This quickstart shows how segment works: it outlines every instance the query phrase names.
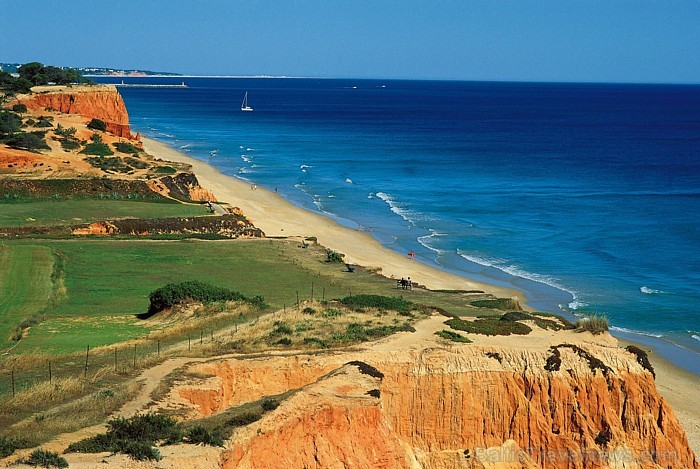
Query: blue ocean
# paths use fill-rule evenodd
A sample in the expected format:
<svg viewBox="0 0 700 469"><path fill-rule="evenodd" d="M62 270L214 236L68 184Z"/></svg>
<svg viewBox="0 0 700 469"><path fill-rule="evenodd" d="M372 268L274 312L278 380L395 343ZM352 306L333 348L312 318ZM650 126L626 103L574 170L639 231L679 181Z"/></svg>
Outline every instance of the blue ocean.
<svg viewBox="0 0 700 469"><path fill-rule="evenodd" d="M700 373L700 85L577 84L266 78L125 78L125 83L187 83L188 89L120 88L129 112L133 131L165 142L230 174L276 191L299 206L322 213L347 226L370 231L385 246L401 253L414 252L421 261L468 277L523 290L534 308L569 315L602 314L608 317L615 335L642 343L686 369ZM241 101L247 90L252 112L240 112ZM118 83L122 78L98 81Z"/></svg>

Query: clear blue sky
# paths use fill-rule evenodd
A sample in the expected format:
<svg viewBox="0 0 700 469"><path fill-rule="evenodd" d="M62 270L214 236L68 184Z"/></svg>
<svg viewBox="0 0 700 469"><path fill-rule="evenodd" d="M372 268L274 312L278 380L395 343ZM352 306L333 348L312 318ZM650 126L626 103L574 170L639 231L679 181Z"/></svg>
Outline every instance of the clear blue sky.
<svg viewBox="0 0 700 469"><path fill-rule="evenodd" d="M125 0L70 0L66 1L0 0L0 63L38 61L48 65L93 66L145 69L193 74L409 78L476 80L644 82L700 83L700 0L480 0Z"/></svg>

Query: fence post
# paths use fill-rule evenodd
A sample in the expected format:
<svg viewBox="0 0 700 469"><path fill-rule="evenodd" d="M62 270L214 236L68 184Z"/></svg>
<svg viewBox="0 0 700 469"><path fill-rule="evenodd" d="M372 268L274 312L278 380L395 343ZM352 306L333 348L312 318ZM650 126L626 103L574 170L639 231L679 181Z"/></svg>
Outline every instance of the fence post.
<svg viewBox="0 0 700 469"><path fill-rule="evenodd" d="M210 330L210 337L212 342L214 341L213 336L213 330L214 329Z"/></svg>
<svg viewBox="0 0 700 469"><path fill-rule="evenodd" d="M203 330L200 330L200 345L202 345L203 341Z"/></svg>
<svg viewBox="0 0 700 469"><path fill-rule="evenodd" d="M191 336L188 336L188 351L191 351Z"/></svg>
<svg viewBox="0 0 700 469"><path fill-rule="evenodd" d="M118 369L117 354L117 349L115 346L114 353L114 359L115 373Z"/></svg>
<svg viewBox="0 0 700 469"><path fill-rule="evenodd" d="M158 340L157 343L157 355L160 356L160 340Z"/></svg>
<svg viewBox="0 0 700 469"><path fill-rule="evenodd" d="M48 369L49 379L49 383L52 384L52 375L51 362L52 361L48 360Z"/></svg>
<svg viewBox="0 0 700 469"><path fill-rule="evenodd" d="M133 363L133 367L136 368L137 350L137 344L134 344L134 352Z"/></svg>
<svg viewBox="0 0 700 469"><path fill-rule="evenodd" d="M86 356L84 370L84 378L88 377L87 376L88 366L89 353L90 347L91 346L87 345L86 352Z"/></svg>

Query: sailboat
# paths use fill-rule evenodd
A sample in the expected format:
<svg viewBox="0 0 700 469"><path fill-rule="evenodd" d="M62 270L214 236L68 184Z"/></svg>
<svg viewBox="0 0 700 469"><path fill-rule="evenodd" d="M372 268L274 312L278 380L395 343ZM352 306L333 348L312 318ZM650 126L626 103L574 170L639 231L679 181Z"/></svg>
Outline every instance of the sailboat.
<svg viewBox="0 0 700 469"><path fill-rule="evenodd" d="M246 91L243 101L241 105L241 111L253 111L253 108L248 105L248 92Z"/></svg>

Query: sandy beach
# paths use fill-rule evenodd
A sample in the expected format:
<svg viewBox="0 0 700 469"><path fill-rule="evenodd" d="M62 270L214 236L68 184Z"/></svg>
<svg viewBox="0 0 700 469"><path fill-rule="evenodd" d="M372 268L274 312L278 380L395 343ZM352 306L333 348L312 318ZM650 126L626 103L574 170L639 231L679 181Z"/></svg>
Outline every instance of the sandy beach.
<svg viewBox="0 0 700 469"><path fill-rule="evenodd" d="M142 137L144 149L155 157L190 164L201 185L212 192L219 200L240 208L249 220L269 237L316 237L321 245L344 254L346 263L377 269L384 276L394 278L411 277L412 281L432 289L481 290L499 297L517 298L523 306L527 304L523 292L474 281L434 268L385 248L368 233L351 229L340 225L331 219L296 206L274 192L260 188L253 189L250 183L223 174L217 169L206 163L179 152L158 141Z"/></svg>
<svg viewBox="0 0 700 469"><path fill-rule="evenodd" d="M520 291L478 282L437 269L385 248L368 233L347 228L326 217L298 207L275 193L261 188L253 189L249 183L223 174L217 169L206 163L179 152L156 140L142 138L144 149L157 158L190 164L201 185L212 192L219 200L240 208L253 224L264 231L268 237L316 237L321 245L344 254L346 262L376 269L383 275L393 278L410 277L415 281L431 289L448 289L481 290L499 297L516 298L526 307L526 299ZM650 358L657 374L656 382L658 391L668 400L686 430L690 444L696 454L700 454L700 409L695 405L700 377L684 371L651 353Z"/></svg>

